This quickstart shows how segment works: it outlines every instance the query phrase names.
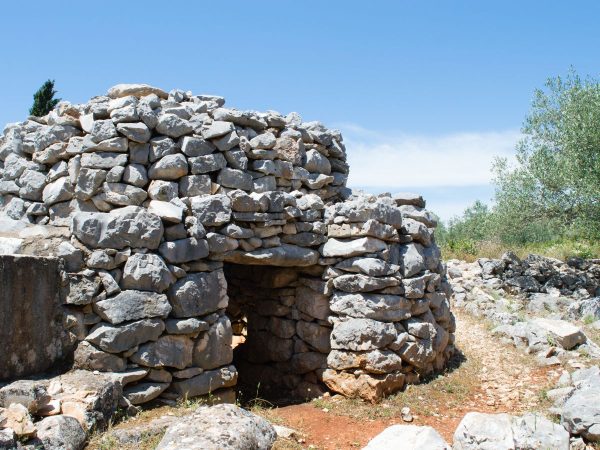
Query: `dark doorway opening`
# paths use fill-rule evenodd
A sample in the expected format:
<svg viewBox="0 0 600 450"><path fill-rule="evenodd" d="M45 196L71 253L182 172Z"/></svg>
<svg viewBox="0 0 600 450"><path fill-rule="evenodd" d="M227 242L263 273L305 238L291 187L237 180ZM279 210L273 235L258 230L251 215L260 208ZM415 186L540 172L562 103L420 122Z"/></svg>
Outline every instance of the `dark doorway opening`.
<svg viewBox="0 0 600 450"><path fill-rule="evenodd" d="M233 327L234 364L238 370L238 399L244 404L263 400L276 405L291 404L321 395L324 391L321 381L326 364L331 326L326 319L328 314L328 298L312 288L321 283L322 267L301 268L242 265L226 263L224 269L228 287L229 305L227 311Z"/></svg>

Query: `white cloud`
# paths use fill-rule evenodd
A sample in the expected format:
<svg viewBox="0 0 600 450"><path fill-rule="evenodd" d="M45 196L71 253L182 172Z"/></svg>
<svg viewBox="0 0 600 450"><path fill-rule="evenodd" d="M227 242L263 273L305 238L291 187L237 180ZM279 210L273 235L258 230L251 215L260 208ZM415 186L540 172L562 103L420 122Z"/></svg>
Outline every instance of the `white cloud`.
<svg viewBox="0 0 600 450"><path fill-rule="evenodd" d="M456 133L438 136L416 135L397 133L386 133L368 130L352 124L339 124L338 127L343 131L350 167L348 186L412 188L444 186L451 187L485 185L491 182L491 165L496 156L512 157L520 135L518 131L510 130L498 132L472 132Z"/></svg>

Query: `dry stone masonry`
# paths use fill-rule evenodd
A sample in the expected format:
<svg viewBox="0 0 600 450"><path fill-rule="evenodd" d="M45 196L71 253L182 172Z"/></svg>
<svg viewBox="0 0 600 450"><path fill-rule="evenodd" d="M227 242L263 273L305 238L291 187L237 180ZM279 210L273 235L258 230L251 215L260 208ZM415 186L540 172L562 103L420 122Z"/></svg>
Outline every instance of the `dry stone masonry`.
<svg viewBox="0 0 600 450"><path fill-rule="evenodd" d="M298 114L261 113L227 108L223 98L175 90L169 93L146 85L119 85L81 105L62 102L47 116L7 125L0 141L0 207L5 234L3 245L12 253L29 252L62 258L65 268L64 322L74 345L74 368L117 373L129 404L141 404L156 398L174 399L215 393L223 395L243 380L283 389L303 398L319 395L325 389L374 401L433 371L442 369L454 351L454 318L449 309L447 280L433 234L436 222L420 196L405 194L376 196L350 192L345 186L349 169L341 134L316 122L303 122ZM61 237L39 242L32 252L20 228ZM232 336L244 343L232 350Z"/></svg>

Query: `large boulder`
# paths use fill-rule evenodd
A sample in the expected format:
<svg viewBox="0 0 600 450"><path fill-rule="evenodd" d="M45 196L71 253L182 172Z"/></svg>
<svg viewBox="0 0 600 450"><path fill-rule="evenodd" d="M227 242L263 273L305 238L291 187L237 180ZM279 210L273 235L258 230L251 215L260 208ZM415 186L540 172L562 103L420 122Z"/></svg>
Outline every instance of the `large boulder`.
<svg viewBox="0 0 600 450"><path fill-rule="evenodd" d="M204 406L195 411L192 415L184 418L168 428L163 438L159 443L155 450L267 450L271 448L276 439L276 432L272 425L264 419L234 405L228 404L222 404L210 407Z"/></svg>
<svg viewBox="0 0 600 450"><path fill-rule="evenodd" d="M546 449L569 450L569 433L562 427L541 416L529 413L521 417L517 417L506 414L487 414L475 412L469 412L462 420L455 431L453 449L458 450L472 450L487 449L491 450L528 449Z"/></svg>
<svg viewBox="0 0 600 450"><path fill-rule="evenodd" d="M428 426L402 425L394 425L389 427L369 441L368 445L362 450L388 450L392 449L397 450L451 450L451 447L436 430Z"/></svg>

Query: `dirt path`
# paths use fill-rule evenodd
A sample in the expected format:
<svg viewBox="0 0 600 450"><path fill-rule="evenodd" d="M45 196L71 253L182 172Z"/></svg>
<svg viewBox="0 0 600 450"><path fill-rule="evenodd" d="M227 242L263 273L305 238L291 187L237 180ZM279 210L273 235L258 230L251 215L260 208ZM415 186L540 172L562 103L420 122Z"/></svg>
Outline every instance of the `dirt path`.
<svg viewBox="0 0 600 450"><path fill-rule="evenodd" d="M552 386L560 374L560 369L536 367L532 358L510 346L502 344L486 329L485 324L457 311L457 346L465 357L455 370L428 383L411 387L377 405L370 405L357 401L335 397L308 403L259 412L274 421L304 433L304 442L279 442L277 448L316 448L325 450L361 448L374 436L391 424L404 423L399 412L402 407L409 406L414 416L413 424L434 426L450 443L455 429L466 412L473 411L496 413L505 412L516 414L528 411L543 411L548 406L544 396L545 390Z"/></svg>

